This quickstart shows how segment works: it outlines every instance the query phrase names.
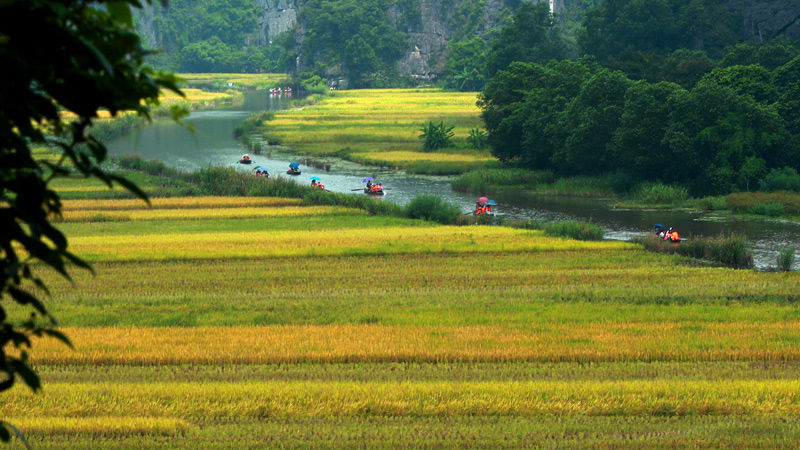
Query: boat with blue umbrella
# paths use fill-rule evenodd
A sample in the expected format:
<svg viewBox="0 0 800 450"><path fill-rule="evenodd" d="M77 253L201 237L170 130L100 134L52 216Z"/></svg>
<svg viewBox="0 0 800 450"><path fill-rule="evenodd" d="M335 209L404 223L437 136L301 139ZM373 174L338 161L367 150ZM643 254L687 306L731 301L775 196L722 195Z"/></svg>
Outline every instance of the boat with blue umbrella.
<svg viewBox="0 0 800 450"><path fill-rule="evenodd" d="M363 189L364 193L370 195L381 196L385 194L384 189L381 183L373 183L374 179L373 177L366 177L361 181L367 184ZM360 189L354 189L355 191Z"/></svg>
<svg viewBox="0 0 800 450"><path fill-rule="evenodd" d="M260 176L269 177L268 169L265 167L261 166L257 166L253 169L255 172L256 176Z"/></svg>
<svg viewBox="0 0 800 450"><path fill-rule="evenodd" d="M299 175L302 173L299 169L299 163L297 162L291 162L289 165L289 169L286 174L293 175Z"/></svg>
<svg viewBox="0 0 800 450"><path fill-rule="evenodd" d="M325 190L325 186L321 182L321 178L320 178L316 176L311 176L313 177L310 177L311 182L311 186L323 190Z"/></svg>

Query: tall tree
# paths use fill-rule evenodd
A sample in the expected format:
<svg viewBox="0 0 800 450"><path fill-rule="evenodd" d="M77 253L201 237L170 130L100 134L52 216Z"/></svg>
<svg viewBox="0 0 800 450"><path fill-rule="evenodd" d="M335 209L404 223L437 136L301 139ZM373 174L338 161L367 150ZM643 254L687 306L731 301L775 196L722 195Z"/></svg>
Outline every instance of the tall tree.
<svg viewBox="0 0 800 450"><path fill-rule="evenodd" d="M36 293L48 292L37 274L43 263L69 279L69 266L88 268L87 264L69 251L66 237L51 224L51 219L60 214L62 204L49 182L58 177L77 175L99 179L109 185L118 183L145 199L145 194L128 181L99 167L106 155L106 148L89 134L92 123L104 109L114 115L124 111L133 111L148 118L149 106L157 104L160 90L165 87L179 93L172 75L154 72L143 64L147 53L133 29L131 7L141 6L141 0L9 0L0 2L0 65L3 69L3 81L0 85L0 302L0 371L5 376L0 382L0 391L10 390L19 376L33 391L40 388L39 379L26 363L33 336L51 335L68 343L67 338L54 328L56 322ZM60 152L61 158L56 162L34 158L32 146L48 146ZM6 307L11 301L32 313L27 317L11 317ZM0 427L0 439L9 440L8 424Z"/></svg>
<svg viewBox="0 0 800 450"><path fill-rule="evenodd" d="M546 63L552 60L563 59L566 55L566 47L558 31L557 24L546 2L539 3L523 3L515 12L511 24L503 28L498 38L492 45L487 57L487 70L491 77L500 70L504 70L513 62L527 62Z"/></svg>

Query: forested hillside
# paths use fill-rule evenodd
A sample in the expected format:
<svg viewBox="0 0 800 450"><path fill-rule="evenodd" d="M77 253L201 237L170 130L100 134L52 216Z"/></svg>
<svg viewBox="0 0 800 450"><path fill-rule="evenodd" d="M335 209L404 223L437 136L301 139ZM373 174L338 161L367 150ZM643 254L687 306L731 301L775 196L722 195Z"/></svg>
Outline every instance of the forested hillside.
<svg viewBox="0 0 800 450"><path fill-rule="evenodd" d="M152 60L161 67L188 72L237 72L312 71L326 78L348 80L352 86L391 86L418 81L443 80L448 86L459 89L481 89L488 76L510 57L519 57L519 49L507 48L511 42L497 43L505 38L503 29L523 4L541 3L549 9L550 1L531 0L171 0L166 9L158 4L148 5L136 15L136 27L150 47L164 50ZM551 58L575 57L585 52L595 55L604 65L622 69L638 78L654 79L653 70L662 70L662 64L683 65L706 64L702 56L679 54L666 61L659 59L651 70L653 54L666 54L677 49L698 50L715 59L725 47L742 42L763 42L779 36L800 39L800 3L793 0L647 0L612 2L600 7L601 0L554 0L554 18L527 14L528 24L506 32L506 37L518 35L522 38L516 45L536 54L526 59L543 62ZM489 54L496 46L495 59Z"/></svg>

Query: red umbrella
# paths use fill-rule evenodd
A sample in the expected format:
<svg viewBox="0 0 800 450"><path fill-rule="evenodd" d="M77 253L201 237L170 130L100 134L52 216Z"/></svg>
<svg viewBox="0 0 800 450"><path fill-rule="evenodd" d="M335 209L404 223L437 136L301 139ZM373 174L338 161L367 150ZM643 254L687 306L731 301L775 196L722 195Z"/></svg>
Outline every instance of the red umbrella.
<svg viewBox="0 0 800 450"><path fill-rule="evenodd" d="M478 204L479 203L484 203L488 201L489 199L486 197L481 197L477 199Z"/></svg>

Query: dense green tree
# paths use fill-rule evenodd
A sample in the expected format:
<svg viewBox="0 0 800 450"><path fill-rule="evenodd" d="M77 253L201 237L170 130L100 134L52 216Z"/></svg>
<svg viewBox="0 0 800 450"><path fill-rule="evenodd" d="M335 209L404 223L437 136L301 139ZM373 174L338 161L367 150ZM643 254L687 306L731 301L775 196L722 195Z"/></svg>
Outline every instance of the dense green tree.
<svg viewBox="0 0 800 450"><path fill-rule="evenodd" d="M703 77L702 82L712 82L720 86L728 87L740 95L749 95L758 102L763 103L772 103L777 100L778 93L772 79L772 74L766 69L757 65L750 66L733 66L715 69Z"/></svg>
<svg viewBox="0 0 800 450"><path fill-rule="evenodd" d="M534 62L543 63L564 58L567 52L566 47L561 37L555 20L546 2L536 4L530 3L524 3L515 11L511 24L503 28L497 40L493 42L487 56L487 70L490 76L506 68L513 62Z"/></svg>
<svg viewBox="0 0 800 450"><path fill-rule="evenodd" d="M478 91L483 89L488 77L485 63L487 48L487 44L479 35L469 40L460 42L451 42L448 47L449 51L443 75L446 86L452 89L463 91Z"/></svg>
<svg viewBox="0 0 800 450"><path fill-rule="evenodd" d="M300 18L305 26L305 36L299 53L304 65L311 67L332 68L340 64L344 73L350 80L353 87L363 87L375 84L375 80L394 72L394 64L408 46L407 35L399 31L391 25L387 11L392 2L388 0L308 0L301 11Z"/></svg>
<svg viewBox="0 0 800 450"><path fill-rule="evenodd" d="M631 85L626 92L621 120L613 138L613 148L616 164L626 172L639 179L660 180L665 169L677 160L663 139L670 122L670 102L672 97L682 89L676 84L665 82L655 84L640 81Z"/></svg>
<svg viewBox="0 0 800 450"><path fill-rule="evenodd" d="M605 0L602 4L587 11L578 41L582 51L596 57L605 64L621 70L638 79L658 80L657 73L652 73L652 68L663 65L662 61L669 53L682 48L706 51L715 55L724 47L738 42L737 30L741 21L740 13L723 0L702 1L698 0Z"/></svg>
<svg viewBox="0 0 800 450"><path fill-rule="evenodd" d="M738 65L744 66L753 65L759 65L769 70L773 70L787 63L800 54L800 48L792 44L788 38L782 36L765 43L742 43L730 46L725 49L720 65L724 67Z"/></svg>
<svg viewBox="0 0 800 450"><path fill-rule="evenodd" d="M797 168L800 163L800 139L798 135L795 94L800 88L800 57L770 73L761 66L736 66L716 69L707 74L690 91L674 83L633 82L622 73L604 68L590 60L552 62L546 66L532 63L514 63L489 81L479 100L492 152L501 160L528 168L552 170L571 175L618 172L635 181L659 181L686 185L695 194L725 193L735 189L755 189L760 179L772 169Z"/></svg>
<svg viewBox="0 0 800 450"><path fill-rule="evenodd" d="M626 91L633 82L620 72L603 69L593 74L580 88L580 93L571 100L563 115L561 127L569 132L563 145L557 149L553 156L553 162L556 169L563 173L599 174L609 171L613 160L610 144L621 119Z"/></svg>
<svg viewBox="0 0 800 450"><path fill-rule="evenodd" d="M660 70L654 75L640 77L654 82L661 81L667 81L679 84L685 88L689 89L695 85L703 76L715 68L717 64L705 51L699 50L679 49L665 56L661 62Z"/></svg>
<svg viewBox="0 0 800 450"><path fill-rule="evenodd" d="M119 183L146 199L144 194L127 180L106 172L100 165L106 155L106 148L88 133L100 110L115 114L128 110L147 117L150 105L157 104L161 87L177 91L174 77L152 71L143 64L146 52L133 28L130 6L140 5L140 1L17 0L0 2L0 65L3 69L3 81L0 85L0 301L0 352L1 392L10 389L19 377L33 390L40 389L40 380L26 362L34 336L51 335L68 342L65 336L53 328L55 321L45 305L34 293L47 289L37 273L48 266L67 278L70 267L89 267L69 251L66 237L52 225L51 219L60 214L62 206L59 196L49 183L55 178L73 175L99 179L109 185ZM50 146L62 156L55 162L35 158L30 149L36 146ZM9 424L1 423L0 439L9 440ZM6 307L11 301L20 305L12 317ZM72 118L65 118L61 112L73 112Z"/></svg>

